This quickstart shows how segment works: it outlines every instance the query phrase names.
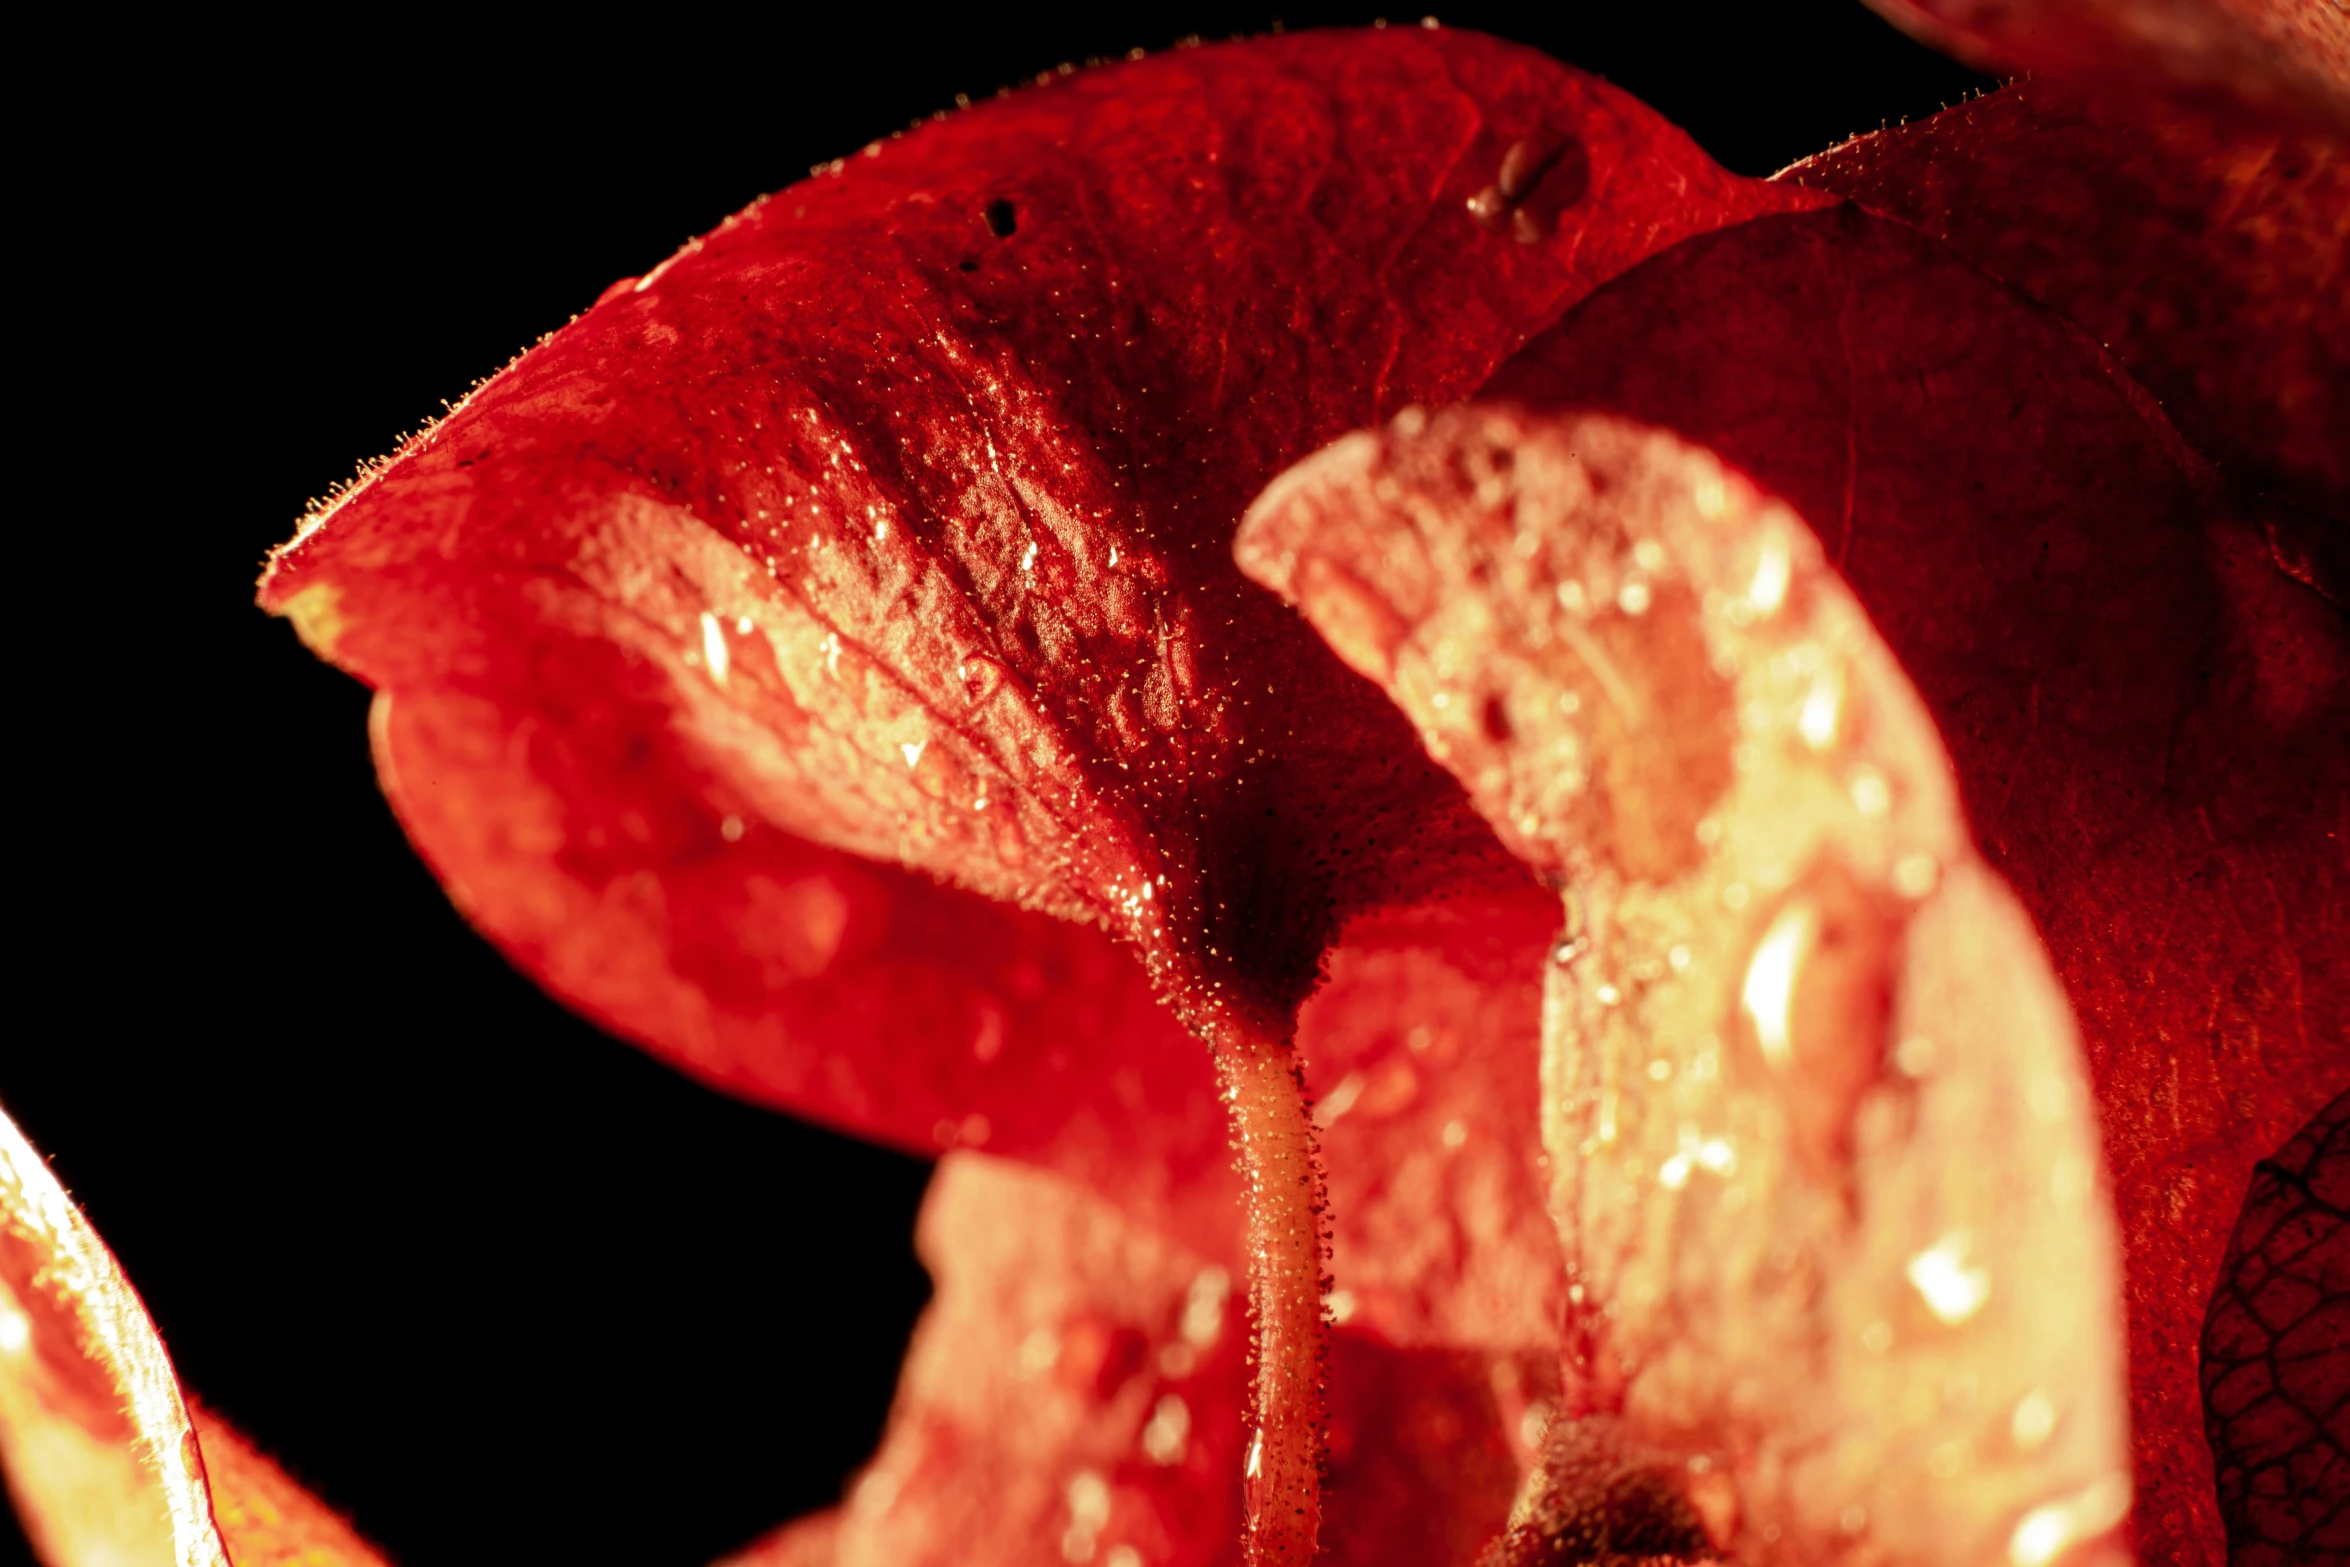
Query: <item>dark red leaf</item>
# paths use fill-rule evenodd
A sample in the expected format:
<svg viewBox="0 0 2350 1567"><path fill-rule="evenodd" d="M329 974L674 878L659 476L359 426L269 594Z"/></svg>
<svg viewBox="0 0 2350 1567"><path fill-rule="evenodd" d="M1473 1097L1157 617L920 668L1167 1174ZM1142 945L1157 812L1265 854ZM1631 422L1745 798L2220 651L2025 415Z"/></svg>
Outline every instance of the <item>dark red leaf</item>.
<svg viewBox="0 0 2350 1567"><path fill-rule="evenodd" d="M2331 550L2341 553L2350 521L2350 305L2343 257L2350 240L2350 158L2341 142L2321 134L2249 130L2192 113L2151 117L2095 108L2043 82L2024 82L1910 125L1859 138L1794 166L1780 177L1838 193L1924 229L1985 269L2081 325L2155 392L2183 433L2239 484L2331 516ZM2339 604L2350 582L2337 576L2330 590Z"/></svg>
<svg viewBox="0 0 2350 1567"><path fill-rule="evenodd" d="M2273 1567L2350 1555L2350 1093L2336 1099L2255 1170L2202 1331L2200 1372L2232 1567Z"/></svg>
<svg viewBox="0 0 2350 1567"><path fill-rule="evenodd" d="M2342 823L2350 790L2350 656L2339 611L2277 569L2263 540L2145 395L2084 337L1903 226L1848 210L1760 221L1690 242L1606 288L1495 378L1495 394L1618 411L1703 441L1803 513L1922 693L1950 750L1977 839L2037 922L2083 1029L2125 1245L2141 1547L2151 1561L2217 1563L2223 1553L2195 1376L2194 1340L2253 1161L2341 1089L2350 1019Z"/></svg>

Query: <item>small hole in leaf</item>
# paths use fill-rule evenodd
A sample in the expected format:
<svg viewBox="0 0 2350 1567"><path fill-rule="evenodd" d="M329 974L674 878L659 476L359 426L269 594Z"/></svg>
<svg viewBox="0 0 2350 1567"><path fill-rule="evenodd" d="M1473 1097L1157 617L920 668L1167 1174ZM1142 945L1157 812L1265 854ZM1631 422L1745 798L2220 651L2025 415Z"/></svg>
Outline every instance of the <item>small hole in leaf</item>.
<svg viewBox="0 0 2350 1567"><path fill-rule="evenodd" d="M965 272L975 272L979 270L980 264L978 259L967 257L958 262L959 269Z"/></svg>
<svg viewBox="0 0 2350 1567"><path fill-rule="evenodd" d="M1483 708L1482 717L1484 730L1488 738L1497 743L1509 741L1513 732L1503 700L1499 695L1488 696Z"/></svg>
<svg viewBox="0 0 2350 1567"><path fill-rule="evenodd" d="M1008 238L1016 232L1017 222L1014 206L1010 200L999 198L989 204L985 210L985 219L992 233L1001 238Z"/></svg>

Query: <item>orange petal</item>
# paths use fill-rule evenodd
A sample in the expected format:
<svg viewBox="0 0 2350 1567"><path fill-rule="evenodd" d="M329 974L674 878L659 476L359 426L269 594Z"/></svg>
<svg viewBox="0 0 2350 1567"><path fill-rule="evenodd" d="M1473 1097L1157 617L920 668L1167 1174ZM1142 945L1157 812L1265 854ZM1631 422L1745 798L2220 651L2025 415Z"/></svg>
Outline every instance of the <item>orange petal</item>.
<svg viewBox="0 0 2350 1567"><path fill-rule="evenodd" d="M1651 1530L1653 1550L1711 1544L1757 1562L1869 1558L1920 1564L2118 1560L2130 1490L2117 1239L2097 1177L2096 1125L2076 1031L2027 916L1969 843L1954 775L1925 706L1796 516L1698 448L1618 419L1473 405L1350 439L1285 475L1243 524L1239 558L1318 623L1334 595L1351 626L1368 595L1394 632L1368 663L1511 848L1567 888L1567 929L1547 984L1540 1102L1570 1280L1568 1385L1545 1476L1512 1546L1534 1562L1571 1532ZM1629 1505L1619 1469L1646 1470L1653 1518ZM2050 1409L2051 1432L2009 1436L2024 1407Z"/></svg>
<svg viewBox="0 0 2350 1567"><path fill-rule="evenodd" d="M14 1123L0 1113L0 1447L13 1499L31 1542L50 1567L95 1567L101 1563L228 1567L205 1487L204 1463L165 1350L144 1307L109 1252Z"/></svg>

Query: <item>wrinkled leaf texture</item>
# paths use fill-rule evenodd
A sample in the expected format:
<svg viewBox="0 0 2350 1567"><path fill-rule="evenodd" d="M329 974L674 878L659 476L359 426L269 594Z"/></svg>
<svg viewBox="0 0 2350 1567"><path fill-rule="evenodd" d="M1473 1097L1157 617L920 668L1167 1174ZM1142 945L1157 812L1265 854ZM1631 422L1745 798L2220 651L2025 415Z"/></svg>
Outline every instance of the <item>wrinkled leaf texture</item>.
<svg viewBox="0 0 2350 1567"><path fill-rule="evenodd" d="M1141 970L1084 925L1017 912L964 886L1144 938L1145 958L1293 1003L1344 915L1372 916L1316 1009L1426 950L1457 948L1472 975L1544 902L1385 705L1230 565L1227 539L1241 507L1283 465L1396 406L1456 398L1592 287L1690 232L1823 198L1731 177L1637 103L1542 56L1470 34L1401 29L1191 51L1067 79L871 150L754 208L520 361L279 557L264 592L320 650L378 687L376 754L401 820L471 917L529 971L591 1015L724 1087L918 1149L964 1140L1071 1171L1214 1254L1230 1247L1223 1127L1203 1062L1152 1001ZM1531 244L1467 211L1521 140L1551 152L1545 231ZM1202 934L1170 960L1137 914L1142 877Z"/></svg>
<svg viewBox="0 0 2350 1567"><path fill-rule="evenodd" d="M277 561L264 592L317 649L375 686L378 767L405 826L470 917L523 967L587 1014L726 1089L907 1146L977 1145L1058 1171L1211 1267L1234 1262L1224 1130L1204 1061L1107 933L1132 937L1165 986L1217 988L1274 1011L1307 994L1325 941L1343 932L1299 1030L1307 1077L1322 1098L1347 1342L1503 1356L1556 1345L1556 1258L1534 1168L1535 1002L1555 909L1420 753L1407 725L1230 566L1232 520L1274 473L1350 427L1472 393L1526 340L1575 313L1504 377L1512 396L1600 404L1706 443L1811 519L1944 727L1978 838L2039 921L2087 1036L2127 1244L2145 1548L2195 1561L2214 1548L2190 1343L2250 1162L2310 1113L2342 1033L2340 807L2342 634L2148 401L2092 343L1906 228L1840 211L1714 230L1826 199L1732 178L1623 96L1533 54L1457 32L1390 31L1204 49L1070 78L886 143L758 205L542 345L331 509ZM1476 1418L1506 1438L1516 1361L1456 1369ZM1984 266L2062 309L2072 298L1983 253ZM2253 461L2323 466L2289 440Z"/></svg>
<svg viewBox="0 0 2350 1567"><path fill-rule="evenodd" d="M1803 513L1924 696L1953 758L1978 842L2033 915L2082 1026L2124 1238L2141 1546L2151 1560L2221 1559L2192 1347L2252 1165L2340 1090L2350 1010L2339 821L2350 786L2344 624L2336 608L2275 568L2264 539L2138 386L2073 325L2020 301L1914 230L1849 209L1758 222L1692 242L1617 281L1504 369L1487 391L1542 404L1606 407L1702 441Z"/></svg>

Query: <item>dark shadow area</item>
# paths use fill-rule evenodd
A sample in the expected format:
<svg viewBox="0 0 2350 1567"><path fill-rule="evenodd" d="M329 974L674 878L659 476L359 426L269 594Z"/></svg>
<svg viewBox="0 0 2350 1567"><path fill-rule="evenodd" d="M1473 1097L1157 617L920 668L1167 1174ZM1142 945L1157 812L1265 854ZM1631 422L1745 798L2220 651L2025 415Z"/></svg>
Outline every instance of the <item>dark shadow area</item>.
<svg viewBox="0 0 2350 1567"><path fill-rule="evenodd" d="M426 11L239 24L177 19L49 42L17 68L44 85L21 144L16 306L36 412L18 440L15 744L23 926L12 967L30 999L0 1050L0 1099L47 1152L144 1292L188 1381L405 1563L602 1561L689 1567L793 1513L830 1503L874 1443L925 1283L908 1239L927 1167L709 1094L563 1013L468 931L402 840L372 782L361 691L250 606L259 561L305 505L526 343L756 195L931 112L1064 62L1268 27L1264 8L1142 6L1059 25L983 12L916 20L867 7L740 21L680 7L529 32ZM1830 2L1758 15L1597 7L1463 7L1445 20L1526 40L1642 94L1737 170L1760 174L1846 135L1959 98L1983 80L1908 43L1856 4ZM1364 8L1289 9L1288 26L1370 19Z"/></svg>

